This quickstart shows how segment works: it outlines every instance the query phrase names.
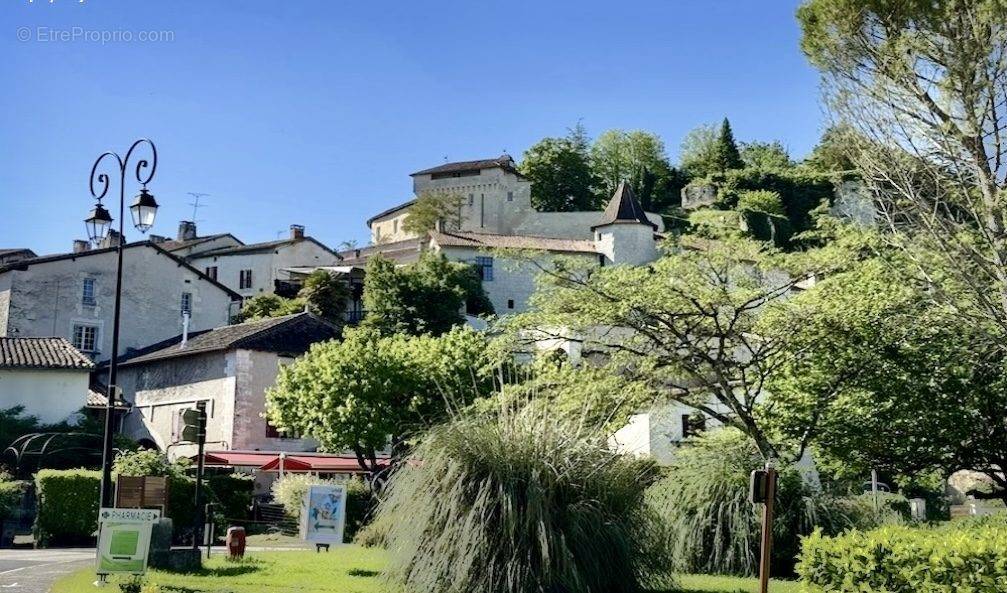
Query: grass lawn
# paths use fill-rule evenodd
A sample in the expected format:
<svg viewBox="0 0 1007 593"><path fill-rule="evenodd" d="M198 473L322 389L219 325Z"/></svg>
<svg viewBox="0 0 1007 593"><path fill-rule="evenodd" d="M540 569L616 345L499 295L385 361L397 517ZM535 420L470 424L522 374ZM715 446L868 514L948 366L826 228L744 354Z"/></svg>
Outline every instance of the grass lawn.
<svg viewBox="0 0 1007 593"><path fill-rule="evenodd" d="M193 574L178 574L152 570L147 574L147 582L159 586L161 593L255 593L266 592L335 593L389 593L395 590L384 585L379 574L385 563L385 551L378 549L344 545L328 553L311 551L277 551L248 553L244 562L229 562L222 553L204 562L204 570ZM758 591L758 580L715 576L687 575L680 578L684 593L745 593ZM93 593L99 590L94 587L95 576L92 568L87 568L55 582L52 593ZM797 582L771 582L770 593L799 593ZM118 593L118 587L111 586L100 591Z"/></svg>

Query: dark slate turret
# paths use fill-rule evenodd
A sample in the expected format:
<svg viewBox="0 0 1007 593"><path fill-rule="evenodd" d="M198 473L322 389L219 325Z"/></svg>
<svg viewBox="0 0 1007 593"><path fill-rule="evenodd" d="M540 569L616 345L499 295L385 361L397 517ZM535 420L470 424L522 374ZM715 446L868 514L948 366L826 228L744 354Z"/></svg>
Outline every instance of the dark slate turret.
<svg viewBox="0 0 1007 593"><path fill-rule="evenodd" d="M599 223L592 226L592 230L611 224L641 224L649 226L655 231L658 227L648 219L643 208L630 187L626 182L622 181L618 186L612 198L606 208Z"/></svg>

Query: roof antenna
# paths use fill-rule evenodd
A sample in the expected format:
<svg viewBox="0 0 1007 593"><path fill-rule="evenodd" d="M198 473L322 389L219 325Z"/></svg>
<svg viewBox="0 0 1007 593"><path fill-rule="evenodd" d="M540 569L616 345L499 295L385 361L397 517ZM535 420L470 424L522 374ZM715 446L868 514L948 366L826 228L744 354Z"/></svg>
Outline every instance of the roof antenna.
<svg viewBox="0 0 1007 593"><path fill-rule="evenodd" d="M211 195L207 193L191 192L187 192L187 194L193 197L194 201L187 204L193 207L193 214L191 219L194 223L198 222L197 217L198 209L201 207L205 207L205 204L200 204L200 199Z"/></svg>

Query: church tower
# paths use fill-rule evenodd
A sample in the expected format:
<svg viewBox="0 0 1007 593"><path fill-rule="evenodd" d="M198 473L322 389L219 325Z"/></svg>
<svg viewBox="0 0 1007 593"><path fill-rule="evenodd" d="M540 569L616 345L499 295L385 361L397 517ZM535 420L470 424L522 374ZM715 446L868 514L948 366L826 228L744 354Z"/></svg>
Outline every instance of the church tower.
<svg viewBox="0 0 1007 593"><path fill-rule="evenodd" d="M605 256L605 265L642 265L653 261L658 258L657 241L654 234L659 227L648 219L646 213L634 194L630 186L623 181L619 185L602 215L600 222L591 228L598 251Z"/></svg>

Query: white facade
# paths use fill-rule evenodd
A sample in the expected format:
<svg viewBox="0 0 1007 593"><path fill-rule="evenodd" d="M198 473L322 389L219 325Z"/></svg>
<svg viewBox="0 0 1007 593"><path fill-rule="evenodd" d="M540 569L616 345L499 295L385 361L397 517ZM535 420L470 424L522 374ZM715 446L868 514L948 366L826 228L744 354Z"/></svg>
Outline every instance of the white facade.
<svg viewBox="0 0 1007 593"><path fill-rule="evenodd" d="M42 424L53 424L66 420L86 405L90 369L42 369L20 368L0 368L0 409L23 405L25 415L37 417Z"/></svg>
<svg viewBox="0 0 1007 593"><path fill-rule="evenodd" d="M291 276L283 270L287 268L337 266L341 260L338 255L311 238L302 238L283 241L225 248L221 250L196 253L188 258L190 264L211 276L215 274L217 280L246 298L274 292L276 280L289 281Z"/></svg>
<svg viewBox="0 0 1007 593"><path fill-rule="evenodd" d="M110 356L116 277L116 254L114 250L96 250L90 252L18 262L0 270L0 336L13 337L64 336L76 347L96 360L105 360ZM187 303L190 311L190 330L195 331L226 325L239 308L236 295L187 266L181 261L146 243L133 243L124 250L124 264L120 332L120 355L180 334L183 303Z"/></svg>

